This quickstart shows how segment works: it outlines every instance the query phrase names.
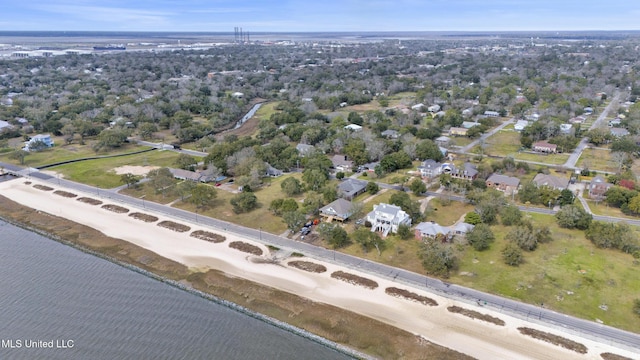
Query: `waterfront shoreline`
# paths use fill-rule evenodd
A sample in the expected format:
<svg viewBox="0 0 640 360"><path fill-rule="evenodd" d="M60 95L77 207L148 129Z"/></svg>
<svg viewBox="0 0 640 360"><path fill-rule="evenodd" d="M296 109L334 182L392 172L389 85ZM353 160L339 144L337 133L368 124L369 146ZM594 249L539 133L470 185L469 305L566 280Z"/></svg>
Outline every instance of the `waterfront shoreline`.
<svg viewBox="0 0 640 360"><path fill-rule="evenodd" d="M218 281L210 279L213 275L209 269L217 268L229 276L244 278L255 285L272 291L271 286L288 294L282 297L290 298L295 294L312 301L314 306L328 306L331 311L347 313L371 319L380 327L381 331L371 331L364 325L359 329L367 333L387 334L393 327L411 342L419 342L419 338L435 339L440 347L450 345L460 351L482 358L495 358L496 354L525 358L553 358L561 355L565 358L586 358L520 336L515 329L523 323L504 314L493 314L507 320L507 325L501 329L472 320L458 318L446 312L446 306L456 304L453 300L425 292L420 293L435 297L440 306L427 309L423 306L400 299L393 299L384 293L384 287L393 283L364 274L379 281L381 287L374 291L328 279L328 273L324 277L297 272L281 266L258 265L248 262L246 255L230 252L226 246L205 245L191 242L187 235L175 235L175 240L164 243L156 239L150 244L147 239L129 235L129 239L120 241L124 243L139 242L161 256L164 251L174 263L184 263L174 270L185 279L206 290ZM86 211L78 212L78 202L73 200L47 201L48 193L26 184L21 184L19 179L10 184L3 184L6 193L20 202L48 213L64 213L69 217L75 217L96 228L105 228L104 222L112 221L126 229L127 215L110 214L106 211L85 206ZM290 323L311 310L298 310L297 305L270 310L281 316L274 316ZM591 359L597 353L611 347L580 338L576 339L589 345ZM248 289L238 297L236 303L255 305L264 300L256 300ZM367 345L346 343L348 346L357 348L381 357L397 357L398 352L385 354L370 350ZM329 331L321 326L309 329L313 333L324 331L321 335L339 332L331 325ZM176 241L184 247L195 246L202 254L196 255L183 249L175 249ZM161 233L154 227L147 225L142 232L151 232L165 237L167 232ZM192 269L203 269L206 271L189 273L186 263ZM323 263L332 270L340 269L336 265ZM66 207L62 202L74 201L73 207ZM353 324L343 324L344 328L353 328ZM459 358L463 354L457 353L453 358ZM136 229L145 225L136 223ZM221 253L206 256L213 251ZM265 269L273 273L264 275ZM107 228L108 231L124 230ZM488 308L482 312L492 313ZM339 311L335 306L346 309ZM358 339L366 344L366 339ZM320 314L315 317L328 317ZM346 342L338 337L340 343ZM246 297L253 299L245 302ZM197 224L189 224L196 228Z"/></svg>
<svg viewBox="0 0 640 360"><path fill-rule="evenodd" d="M103 259L122 267L187 292L246 315L282 329L337 351L346 355L361 359L374 359L365 354L332 341L309 332L303 329L279 320L254 311L248 308L216 296L212 294L201 291L180 281L177 281L142 268L108 255L104 252L100 252L61 237L51 232L34 227L25 224L6 217L0 211L0 220L12 225L37 234L90 255Z"/></svg>

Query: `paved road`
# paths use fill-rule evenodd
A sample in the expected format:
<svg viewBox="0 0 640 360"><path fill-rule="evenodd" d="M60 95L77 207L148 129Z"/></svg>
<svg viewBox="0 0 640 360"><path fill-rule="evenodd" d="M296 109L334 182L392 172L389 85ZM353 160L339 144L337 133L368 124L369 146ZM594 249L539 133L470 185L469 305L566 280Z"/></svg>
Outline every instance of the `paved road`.
<svg viewBox="0 0 640 360"><path fill-rule="evenodd" d="M162 150L174 151L175 152L187 154L193 156L202 157L206 157L209 153L194 150L184 149L176 149L173 145L162 143L155 143L147 141L131 139L129 140L134 141L138 144L143 146L147 146Z"/></svg>
<svg viewBox="0 0 640 360"><path fill-rule="evenodd" d="M540 306L531 305L457 285L447 283L437 279L348 255L331 250L296 241L280 236L245 227L160 204L150 202L86 185L69 181L38 172L36 169L22 169L16 166L1 163L7 170L22 172L27 175L78 191L82 191L90 194L95 193L97 197L110 199L114 201L155 211L180 220L202 224L215 229L223 229L268 245L272 245L289 252L299 252L311 257L386 278L409 287L433 291L443 296L465 302L472 306L484 306L526 320L563 328L567 331L601 342L610 343L640 352L640 335L593 322L580 319L552 311ZM538 212L547 212L549 209L534 209Z"/></svg>
<svg viewBox="0 0 640 360"><path fill-rule="evenodd" d="M500 125L488 132L481 135L480 137L469 144L460 149L459 152L466 153L470 151L473 147L477 145L482 141L486 140L489 137L493 135L504 128L505 127L515 122L515 118L511 118L510 120L504 122ZM451 151L454 152L458 152L456 151Z"/></svg>
<svg viewBox="0 0 640 360"><path fill-rule="evenodd" d="M588 138L584 137L580 142L574 151L570 156L568 160L565 162L564 166L568 168L574 168L583 151L588 145ZM614 97L611 101L588 130L592 130L600 127L603 122L606 118L613 107L618 104L620 93L616 93Z"/></svg>

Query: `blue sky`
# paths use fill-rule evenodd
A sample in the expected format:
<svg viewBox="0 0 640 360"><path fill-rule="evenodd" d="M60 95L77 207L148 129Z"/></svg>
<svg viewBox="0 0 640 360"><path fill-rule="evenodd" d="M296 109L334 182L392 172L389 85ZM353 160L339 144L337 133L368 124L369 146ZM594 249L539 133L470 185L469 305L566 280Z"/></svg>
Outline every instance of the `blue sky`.
<svg viewBox="0 0 640 360"><path fill-rule="evenodd" d="M466 0L264 0L127 0L5 0L0 8L0 30L137 31L176 31L231 32L237 26L251 32L364 31L449 31L572 30L640 30L640 1L634 0Z"/></svg>

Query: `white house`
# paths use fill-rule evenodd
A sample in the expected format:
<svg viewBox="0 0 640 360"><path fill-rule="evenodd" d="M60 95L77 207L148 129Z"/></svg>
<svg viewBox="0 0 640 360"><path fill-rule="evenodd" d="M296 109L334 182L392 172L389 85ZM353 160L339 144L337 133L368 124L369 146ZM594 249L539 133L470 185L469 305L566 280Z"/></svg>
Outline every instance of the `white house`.
<svg viewBox="0 0 640 360"><path fill-rule="evenodd" d="M371 231L381 231L385 237L390 232L396 233L399 225L404 224L410 227L411 223L411 219L409 215L398 206L384 203L381 203L374 206L373 210L367 216L367 221L372 224L371 227Z"/></svg>
<svg viewBox="0 0 640 360"><path fill-rule="evenodd" d="M349 130L357 132L358 131L362 130L362 126L355 124L350 124L344 127L344 128Z"/></svg>
<svg viewBox="0 0 640 360"><path fill-rule="evenodd" d="M526 120L521 120L518 120L514 126L514 129L519 132L524 130L529 124L530 123Z"/></svg>
<svg viewBox="0 0 640 360"><path fill-rule="evenodd" d="M439 106L441 105L435 104L428 107L428 111L432 113L436 113L436 112L440 111L441 107Z"/></svg>
<svg viewBox="0 0 640 360"><path fill-rule="evenodd" d="M44 145L44 147L52 147L54 144L53 139L52 139L50 134L40 134L33 136L29 141L25 142L23 150L28 151L29 151L33 148L35 144L40 144L40 143Z"/></svg>
<svg viewBox="0 0 640 360"><path fill-rule="evenodd" d="M412 110L421 111L422 109L425 105L422 103L417 104L412 106L411 107Z"/></svg>

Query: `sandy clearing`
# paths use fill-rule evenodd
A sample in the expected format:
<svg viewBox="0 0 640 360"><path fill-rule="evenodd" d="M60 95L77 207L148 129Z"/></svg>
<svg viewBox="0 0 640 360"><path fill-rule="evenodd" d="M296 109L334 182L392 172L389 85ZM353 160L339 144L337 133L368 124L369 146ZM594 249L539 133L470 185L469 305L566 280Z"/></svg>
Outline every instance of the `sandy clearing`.
<svg viewBox="0 0 640 360"><path fill-rule="evenodd" d="M326 273L312 273L286 266L287 259L278 264L251 262L253 256L227 247L230 241L243 241L260 247L265 253L265 258L271 256L266 246L227 232L180 220L170 219L161 214L154 214L162 220L171 220L190 226L192 231L179 233L158 226L154 223L143 223L124 214L118 214L72 199L56 197L50 193L38 190L31 185L25 184L24 178L0 183L0 192L5 196L19 203L96 229L109 236L122 239L195 269L217 269L229 274L339 307L379 320L423 337L433 342L481 359L599 359L599 354L607 351L630 357L634 354L600 343L578 337L558 329L530 323L484 308L476 308L471 305L454 301L420 289L416 289L354 270L312 259L305 259L328 267ZM526 326L557 334L581 343L589 347L589 352L583 355L537 340L521 335L516 328L520 326ZM489 314L505 321L507 326L501 327L448 312L446 306L456 305ZM439 304L436 308L384 294L384 289L391 286L399 287L435 299ZM372 290L331 278L330 274L338 269L377 281L380 286ZM226 236L227 242L216 244L194 238L188 235L195 230L207 230ZM124 204L128 209L145 213L152 212ZM90 194L84 194L72 191L80 196L96 197ZM50 187L61 188L50 183L45 184ZM108 203L114 203L108 199L100 199Z"/></svg>
<svg viewBox="0 0 640 360"><path fill-rule="evenodd" d="M113 169L114 172L119 175L130 173L134 175L143 176L145 176L152 170L160 168L157 166L140 166L124 165L126 166L121 166Z"/></svg>

